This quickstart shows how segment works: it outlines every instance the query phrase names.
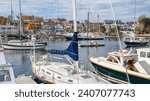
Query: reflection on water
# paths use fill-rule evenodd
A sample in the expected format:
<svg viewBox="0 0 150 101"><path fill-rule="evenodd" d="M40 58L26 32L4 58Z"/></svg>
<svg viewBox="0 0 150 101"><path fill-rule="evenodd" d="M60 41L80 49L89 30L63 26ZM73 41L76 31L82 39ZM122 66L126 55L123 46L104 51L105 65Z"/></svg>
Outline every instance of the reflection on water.
<svg viewBox="0 0 150 101"><path fill-rule="evenodd" d="M100 43L104 43L105 45L106 46L94 47L87 47L79 48L79 62L87 66L88 68L89 69L93 67L89 62L88 59L89 56L102 56L106 57L109 52L115 51L119 50L119 45L117 40L110 40L107 39L98 41L96 42ZM23 74L28 75L32 75L31 65L30 58L31 54L30 51L26 50L28 51L11 50L5 50L5 56L7 61L13 65L13 69L14 69L15 76ZM58 40L60 41L56 40L58 41L49 41L47 47L47 48L52 49L62 49L60 50L67 48L70 42L68 41L64 41ZM39 56L43 54L47 54L46 53L45 51L36 51L36 56ZM79 41L80 45L81 44L89 43L86 41ZM126 47L126 49L130 49L130 47ZM123 46L124 48L125 46L122 42ZM137 48L139 47L134 47Z"/></svg>

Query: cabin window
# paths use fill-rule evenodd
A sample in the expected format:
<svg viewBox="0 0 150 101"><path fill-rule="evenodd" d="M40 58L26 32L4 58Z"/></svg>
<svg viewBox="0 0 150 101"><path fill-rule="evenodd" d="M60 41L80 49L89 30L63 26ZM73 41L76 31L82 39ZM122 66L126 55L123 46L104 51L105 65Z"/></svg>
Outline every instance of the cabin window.
<svg viewBox="0 0 150 101"><path fill-rule="evenodd" d="M73 82L73 80L68 80L68 82Z"/></svg>
<svg viewBox="0 0 150 101"><path fill-rule="evenodd" d="M57 76L58 79L61 79L61 77Z"/></svg>
<svg viewBox="0 0 150 101"><path fill-rule="evenodd" d="M111 57L110 56L107 60L114 63L118 63L118 62L115 58Z"/></svg>
<svg viewBox="0 0 150 101"><path fill-rule="evenodd" d="M51 73L47 72L45 72L49 75L51 75Z"/></svg>
<svg viewBox="0 0 150 101"><path fill-rule="evenodd" d="M146 55L146 52L140 52L140 57L144 57L145 59Z"/></svg>
<svg viewBox="0 0 150 101"><path fill-rule="evenodd" d="M10 75L9 70L1 70L0 73L0 82L9 81L11 81L11 79Z"/></svg>
<svg viewBox="0 0 150 101"><path fill-rule="evenodd" d="M147 53L147 58L150 58L150 52Z"/></svg>

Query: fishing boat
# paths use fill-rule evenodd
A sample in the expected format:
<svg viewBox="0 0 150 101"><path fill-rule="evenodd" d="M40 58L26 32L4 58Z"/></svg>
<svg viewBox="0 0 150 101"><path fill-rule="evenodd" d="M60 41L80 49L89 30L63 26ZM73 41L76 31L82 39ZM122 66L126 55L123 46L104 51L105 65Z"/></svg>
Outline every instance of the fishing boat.
<svg viewBox="0 0 150 101"><path fill-rule="evenodd" d="M94 72L84 70L80 68L79 69L78 62L78 42L77 33L78 35L76 24L76 10L75 12L76 4L76 0L73 0L74 22L74 34L73 34L71 42L67 49L63 50L50 49L52 50L46 50L51 54L57 54L62 55L69 56L73 59L73 63L67 58L70 64L64 62L56 61L57 62L47 61L47 60L43 58L35 59L35 52L34 50L33 53L34 55L31 57L32 69L34 75L43 82L45 83L60 84L107 84L111 82L109 82L93 73Z"/></svg>
<svg viewBox="0 0 150 101"><path fill-rule="evenodd" d="M23 40L22 39L22 21L21 17L22 19L21 6L21 1L19 0L19 4L20 14L20 31L19 29L20 33L20 40L11 40L6 43L3 43L2 46L4 49L17 50L31 50L33 47L32 40L28 42L27 42ZM35 49L44 49L46 45L47 44L41 43L36 43L35 45Z"/></svg>
<svg viewBox="0 0 150 101"><path fill-rule="evenodd" d="M0 50L0 84L15 84L15 79L13 70L12 65L5 60L4 51L1 47Z"/></svg>

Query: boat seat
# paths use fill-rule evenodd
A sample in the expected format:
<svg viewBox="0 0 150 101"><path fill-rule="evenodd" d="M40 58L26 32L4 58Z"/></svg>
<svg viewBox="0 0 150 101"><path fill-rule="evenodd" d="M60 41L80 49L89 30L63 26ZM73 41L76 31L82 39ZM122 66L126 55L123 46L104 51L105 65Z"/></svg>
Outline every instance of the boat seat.
<svg viewBox="0 0 150 101"><path fill-rule="evenodd" d="M148 64L145 60L143 61L139 61L134 64L135 68L141 73L145 74L150 75L150 65L148 65Z"/></svg>

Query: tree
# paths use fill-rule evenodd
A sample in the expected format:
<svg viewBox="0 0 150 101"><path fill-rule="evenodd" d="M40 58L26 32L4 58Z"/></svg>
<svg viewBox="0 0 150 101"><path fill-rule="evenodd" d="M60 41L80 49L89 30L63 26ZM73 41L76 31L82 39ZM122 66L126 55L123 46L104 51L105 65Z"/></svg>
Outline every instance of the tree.
<svg viewBox="0 0 150 101"><path fill-rule="evenodd" d="M137 33L138 34L146 34L144 33L149 34L150 32L150 18L149 18L144 15L143 15L139 17L138 20L138 25L137 25L135 30Z"/></svg>

